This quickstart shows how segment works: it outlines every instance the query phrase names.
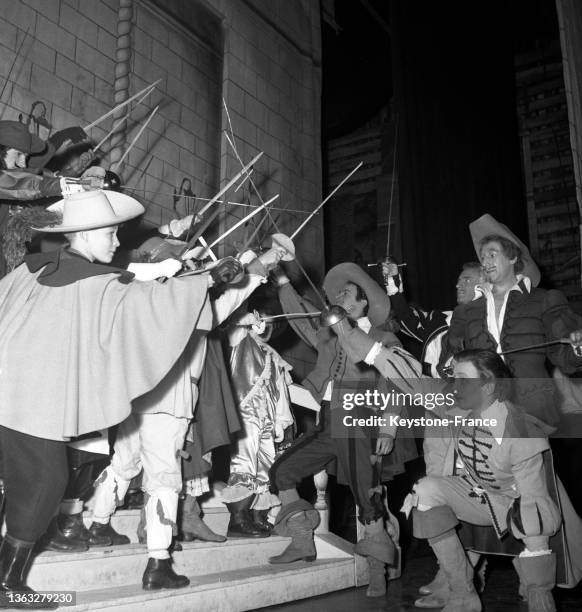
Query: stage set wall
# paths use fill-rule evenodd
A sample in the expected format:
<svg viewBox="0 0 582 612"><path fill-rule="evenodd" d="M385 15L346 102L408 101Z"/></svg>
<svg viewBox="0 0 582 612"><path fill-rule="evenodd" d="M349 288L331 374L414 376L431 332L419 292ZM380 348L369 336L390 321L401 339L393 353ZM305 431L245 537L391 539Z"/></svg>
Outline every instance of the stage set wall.
<svg viewBox="0 0 582 612"><path fill-rule="evenodd" d="M131 142L155 105L161 106L119 170L124 184L148 208L142 226L154 227L188 208L189 201L176 195L184 185L200 198L210 198L241 168L222 132L230 129L222 99L226 102L240 156L247 162L260 151L265 152L252 175L265 200L279 193L278 206L289 210L273 212L280 231L291 233L307 215L297 211L310 211L321 201L321 49L319 3L308 0L155 0L13 0L1 4L0 35L1 119L26 119L35 100L44 102L53 131L74 125L86 126L115 105L115 100L130 96L157 79L161 79L158 90L130 114L126 131L116 140L117 156ZM322 217L316 217L296 240L301 259L317 280L324 273ZM311 354L298 343L285 351L300 376L311 362ZM249 208L225 205L216 233L248 213ZM253 230L251 226L234 234L218 253L230 253ZM243 189L229 195L232 202L258 204L253 192ZM89 132L97 143L113 127L111 118ZM102 166L109 167L113 154L109 140L102 149ZM48 131L41 127L40 137L48 137Z"/></svg>

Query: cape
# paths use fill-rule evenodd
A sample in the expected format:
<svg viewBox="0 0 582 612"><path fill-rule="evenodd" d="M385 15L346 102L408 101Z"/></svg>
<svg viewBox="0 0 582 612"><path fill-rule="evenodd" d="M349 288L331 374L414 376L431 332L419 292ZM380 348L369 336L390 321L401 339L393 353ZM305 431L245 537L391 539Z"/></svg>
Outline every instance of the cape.
<svg viewBox="0 0 582 612"><path fill-rule="evenodd" d="M195 329L210 330L212 321L206 278L193 276L182 279L170 279L164 284L156 282L120 282L119 270L108 274L98 267L96 276L81 275L80 279L61 286L48 286L37 281L43 267L32 273L24 263L0 281L0 425L24 433L46 439L64 440L109 427L122 421L131 413L131 401L157 386L179 357Z"/></svg>
<svg viewBox="0 0 582 612"><path fill-rule="evenodd" d="M207 474L213 466L204 459L205 455L214 449L231 444L231 435L241 430L241 423L235 402L222 347L218 332L214 331L208 337L207 351L205 364L199 384L200 393L193 421L191 427L191 437L193 441L187 440L185 447L191 458L183 461L183 475L185 481L193 479Z"/></svg>

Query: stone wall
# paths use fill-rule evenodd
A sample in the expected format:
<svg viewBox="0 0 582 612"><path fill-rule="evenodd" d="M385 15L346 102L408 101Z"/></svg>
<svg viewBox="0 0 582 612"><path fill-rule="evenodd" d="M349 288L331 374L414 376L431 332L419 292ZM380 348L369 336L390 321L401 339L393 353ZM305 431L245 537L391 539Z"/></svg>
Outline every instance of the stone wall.
<svg viewBox="0 0 582 612"><path fill-rule="evenodd" d="M222 132L230 127L221 99L225 99L240 157L247 162L260 151L265 152L252 175L264 199L280 194L273 215L281 231L291 233L321 199L320 97L321 93L321 46L318 2L307 0L135 0L130 30L128 95L132 95L149 83L161 78L157 91L131 113L125 137L129 144L156 104L160 108L119 171L125 184L148 208L142 223L151 227L172 218L174 211L198 208L241 168ZM2 91L0 113L3 119L18 119L20 112L26 118L34 101L44 102L53 131L72 125L86 125L114 106L119 0L13 0L3 3L0 18L0 74ZM323 270L323 219L318 215L296 241L304 264L319 281ZM249 211L246 206L224 205L217 232L231 225ZM230 201L255 206L259 199L246 187L228 195ZM219 251L230 252L253 230L250 226L233 235ZM288 352L300 374L310 357L298 347ZM199 200L176 199L174 195L186 179ZM113 127L111 118L90 132L97 142ZM109 141L104 145L102 166L109 166Z"/></svg>

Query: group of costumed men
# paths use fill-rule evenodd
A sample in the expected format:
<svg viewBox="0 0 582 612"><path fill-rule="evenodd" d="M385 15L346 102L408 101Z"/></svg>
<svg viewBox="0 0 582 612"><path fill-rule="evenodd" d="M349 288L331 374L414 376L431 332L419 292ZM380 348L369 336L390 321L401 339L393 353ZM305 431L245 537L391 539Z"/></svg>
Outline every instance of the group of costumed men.
<svg viewBox="0 0 582 612"><path fill-rule="evenodd" d="M395 561L394 527L388 520L381 485L405 470L404 464L418 455L413 439L391 423L375 428L342 428L345 393L416 391L433 375L444 389L451 385L457 402L446 414L494 417L497 426L460 425L426 430L424 442L426 473L406 499L403 511L412 515L414 536L427 539L439 563L439 571L414 605L454 612L482 610L473 569L481 553L511 551L529 612L553 612L553 586L575 586L582 576L582 525L552 467L548 436L559 424L554 388L546 370L546 359L568 374L581 369L582 321L571 311L562 293L536 288L541 277L525 246L505 227L486 214L470 226L479 262L464 264L457 285L458 305L453 312L425 311L406 302L398 266L392 261L382 265L387 287L381 287L358 266L347 262L331 269L324 279L323 314L295 291L279 262L293 259L294 245L280 233L259 256L250 250L179 275L193 251L175 238L202 220L190 217L159 228L169 239L140 247L148 256L121 268L110 265L119 245L117 226L145 212L137 200L107 187L103 170L66 159L83 180L69 182L58 175L25 170L28 159L55 153L18 122L0 121L0 187L5 203L2 223L25 218L26 237L58 235L67 239L64 247L28 252L11 249L10 272L0 282L0 444L5 495L6 534L0 548L1 605L12 592L27 592L26 578L37 542L55 551L128 543L109 523L135 477L143 470L144 509L141 537L147 545L148 561L143 577L144 589L181 588L190 581L172 571L171 552L180 546L173 538L224 541L202 522L197 498L208 491L212 449L233 441L229 480L220 495L231 513L227 537L265 537L273 532L292 538L284 550L269 561L275 565L316 559L314 535L320 513L296 491L303 478L325 469L349 486L357 504L364 534L354 550L367 558L370 576L369 597L386 593L386 566ZM282 312L306 315L289 317L292 328L317 354L315 366L302 383L320 406L317 427L276 458L275 444L293 422L288 391L291 368L267 342L264 318L248 309L248 298L269 276L276 285ZM107 429L117 425L111 462L94 481L93 522L88 530L81 519L88 479L79 479L79 468L95 460L89 456L72 462L69 441L84 438L107 440ZM63 197L30 217L21 214L24 201L47 196ZM86 139L75 129L60 137L60 153ZM403 347L397 333L408 335L419 343L418 360ZM51 603L21 603L21 607L53 607ZM354 416L367 416L372 408L361 405ZM227 369L219 336L228 344ZM178 522L180 494L183 498L182 521ZM49 161L36 161L35 168L45 168Z"/></svg>

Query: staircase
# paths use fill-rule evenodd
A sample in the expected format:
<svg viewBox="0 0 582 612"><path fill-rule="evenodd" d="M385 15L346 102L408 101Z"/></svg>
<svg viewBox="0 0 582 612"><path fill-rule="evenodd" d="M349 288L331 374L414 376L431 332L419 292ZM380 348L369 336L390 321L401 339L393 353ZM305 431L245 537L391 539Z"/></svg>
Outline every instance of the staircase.
<svg viewBox="0 0 582 612"><path fill-rule="evenodd" d="M173 554L175 572L190 577L190 587L175 590L145 591L141 589L141 578L147 561L146 548L136 542L136 529L139 518L139 510L117 511L111 523L118 532L128 535L132 541L131 545L105 548L92 548L87 553L68 554L45 552L36 558L29 574L28 584L37 591L76 591L76 605L65 607L69 611L94 610L112 610L116 612L155 611L180 611L203 610L207 612L252 610L263 607L314 596L366 583L366 565L363 559L353 554L353 545L330 533L316 534L317 559L314 563L301 562L280 566L268 565L268 557L282 552L290 539L276 536L257 539L232 539L220 544L199 542L183 543L184 550ZM226 534L229 515L224 505L215 503L203 508L206 522L215 532ZM91 517L87 515L85 520L88 525Z"/></svg>

